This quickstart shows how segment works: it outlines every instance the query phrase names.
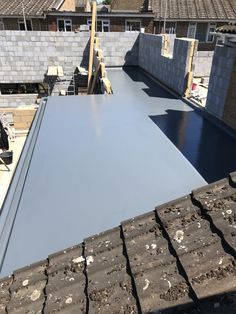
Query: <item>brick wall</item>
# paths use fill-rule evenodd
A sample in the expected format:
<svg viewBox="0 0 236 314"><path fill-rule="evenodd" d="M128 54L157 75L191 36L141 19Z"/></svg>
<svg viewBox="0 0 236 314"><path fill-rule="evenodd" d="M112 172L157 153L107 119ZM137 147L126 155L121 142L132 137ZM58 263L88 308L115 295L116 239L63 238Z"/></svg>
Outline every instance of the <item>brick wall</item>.
<svg viewBox="0 0 236 314"><path fill-rule="evenodd" d="M162 54L162 36L156 35L144 34L140 34L139 51L139 66L151 74L156 78L177 92L178 94L183 95L186 90L186 82L188 70L190 45L191 46L193 40L187 39L184 40L180 39L175 39L175 44L173 52L173 57L167 57Z"/></svg>
<svg viewBox="0 0 236 314"><path fill-rule="evenodd" d="M98 16L99 21L100 20L109 20L110 22L110 31L113 32L124 32L125 28L126 20L137 20L133 18L118 17L114 17L110 16L101 18ZM72 29L75 30L79 29L81 24L82 25L87 24L87 21L92 19L88 15L87 17L77 16L67 16L69 17L67 18L72 20ZM45 24L49 31L57 31L57 19L61 17L59 16L50 16L46 18ZM141 21L141 26L145 28L145 32L149 33L153 33L153 18L139 18L137 19Z"/></svg>
<svg viewBox="0 0 236 314"><path fill-rule="evenodd" d="M68 16L68 20L69 18L72 22L72 30L74 31L80 28L80 25L84 25L85 23L87 26L87 20L92 18L86 17L80 17L72 16ZM63 17L59 16L48 16L45 21L46 26L48 31L57 31L57 20L58 18L62 18L63 20Z"/></svg>
<svg viewBox="0 0 236 314"><path fill-rule="evenodd" d="M187 22L177 22L176 32L176 36L179 37L187 37L188 31L188 27L189 23Z"/></svg>
<svg viewBox="0 0 236 314"><path fill-rule="evenodd" d="M3 18L4 26L5 30L19 30L18 19L16 18ZM43 19L34 19L36 18L32 19L31 18L33 30L37 31L46 30L47 28L47 24L45 20Z"/></svg>
<svg viewBox="0 0 236 314"><path fill-rule="evenodd" d="M209 84L207 101L206 106L206 110L221 120L224 116L225 122L229 121L227 112L225 112L225 108L227 111L227 102L229 102L229 95L231 88L235 89L235 87L230 88L233 81L231 81L234 71L233 65L235 64L236 52L236 48L233 48L225 46L216 46L216 47L213 59L212 67ZM231 107L232 107L229 103L229 110L232 114Z"/></svg>
<svg viewBox="0 0 236 314"><path fill-rule="evenodd" d="M60 6L60 11L70 11L74 12L75 10L75 0L65 0L61 7Z"/></svg>

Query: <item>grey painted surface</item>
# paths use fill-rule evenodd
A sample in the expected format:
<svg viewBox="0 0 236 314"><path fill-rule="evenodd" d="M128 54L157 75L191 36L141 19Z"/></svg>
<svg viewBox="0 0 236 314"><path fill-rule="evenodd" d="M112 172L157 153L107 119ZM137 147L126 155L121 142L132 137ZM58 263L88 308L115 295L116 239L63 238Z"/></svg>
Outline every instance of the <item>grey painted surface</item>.
<svg viewBox="0 0 236 314"><path fill-rule="evenodd" d="M194 64L194 76L197 77L209 77L211 72L212 63L213 59L214 51L197 51L196 56L195 54L193 62Z"/></svg>
<svg viewBox="0 0 236 314"><path fill-rule="evenodd" d="M60 32L34 31L30 32L18 31L0 31L0 39L1 43L0 56L0 83L42 82L47 71L48 66L57 65L62 66L65 74L73 72L78 65L86 66L88 64L89 44L89 33L83 32L78 33L70 32ZM104 51L104 55L107 66L138 65L138 39L139 33L99 33Z"/></svg>
<svg viewBox="0 0 236 314"><path fill-rule="evenodd" d="M150 95L148 85L131 79L126 73L120 70L110 70L109 74L114 90L114 96L84 96L54 97L49 99L44 116L27 177L2 271L1 276L8 274L17 268L44 258L49 254L80 242L87 236L100 232L118 225L121 221L152 209L157 205L188 193L193 189L205 184L205 181L162 132L150 119L148 115L163 115L169 109L185 111L192 111L189 107L180 100L175 99L156 84L156 96Z"/></svg>
<svg viewBox="0 0 236 314"><path fill-rule="evenodd" d="M223 46L216 46L213 61L208 90L208 94L206 106L206 110L218 118L221 119L223 115L225 104L232 72L235 58L236 58L236 49L231 47Z"/></svg>
<svg viewBox="0 0 236 314"><path fill-rule="evenodd" d="M38 96L37 94L15 94L13 95L0 95L0 107L9 108L16 108L20 106L24 106L31 105L35 104Z"/></svg>

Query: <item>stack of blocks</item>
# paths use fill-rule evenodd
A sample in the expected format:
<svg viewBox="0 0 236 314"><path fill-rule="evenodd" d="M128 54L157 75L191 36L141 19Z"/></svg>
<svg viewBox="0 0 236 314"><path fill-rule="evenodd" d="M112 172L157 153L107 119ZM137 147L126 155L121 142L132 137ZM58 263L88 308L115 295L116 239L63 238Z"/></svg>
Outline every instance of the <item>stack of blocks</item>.
<svg viewBox="0 0 236 314"><path fill-rule="evenodd" d="M32 106L27 106L29 107L18 108L13 110L13 114L14 128L17 130L26 130L30 129L32 123L36 112L36 109Z"/></svg>

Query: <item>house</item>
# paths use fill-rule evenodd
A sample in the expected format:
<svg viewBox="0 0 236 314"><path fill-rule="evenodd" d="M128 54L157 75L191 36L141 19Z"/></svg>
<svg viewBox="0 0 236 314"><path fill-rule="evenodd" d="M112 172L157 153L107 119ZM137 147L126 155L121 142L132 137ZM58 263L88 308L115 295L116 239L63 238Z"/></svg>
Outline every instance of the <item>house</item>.
<svg viewBox="0 0 236 314"><path fill-rule="evenodd" d="M86 0L75 0L75 4L76 12L91 12L91 5L90 1Z"/></svg>
<svg viewBox="0 0 236 314"><path fill-rule="evenodd" d="M154 26L153 28L154 15L149 9L149 2L146 0L124 1L126 0L116 0L112 1L111 5L101 5L101 4L97 6L97 32L114 32L135 31L139 31L143 28L144 32L153 33ZM47 18L50 22L54 19L55 22L57 19L66 18L71 20L73 30L80 29L80 25L91 25L91 11L87 10L81 11L81 10L74 12L57 12L51 11L47 13Z"/></svg>
<svg viewBox="0 0 236 314"><path fill-rule="evenodd" d="M213 50L217 41L211 33L217 28L229 22L236 21L236 1L232 0L223 0L225 1L212 0L150 0L150 9L155 13L154 24L154 32L157 33L166 32L171 33L175 33L177 37L187 37L199 39L199 50Z"/></svg>
<svg viewBox="0 0 236 314"><path fill-rule="evenodd" d="M75 0L32 0L23 1L15 0L10 1L0 0L0 30L26 30L30 31L35 30L49 30L46 20L46 12L55 11L75 11ZM71 30L69 25L63 20L63 21L58 20L56 27L52 25L51 30L58 28L62 30Z"/></svg>
<svg viewBox="0 0 236 314"><path fill-rule="evenodd" d="M236 21L236 1L232 0L226 0L222 1L216 0L128 0L113 0L110 6L102 5L98 5L97 22L97 32L104 32L143 31L149 33L169 33L176 34L177 37L184 37L195 38L199 40L199 50L213 50L217 39L211 34L217 28L227 23ZM47 0L43 1L37 0L30 0L23 5L20 1L15 0L10 4L4 0L0 0L0 29L17 29L24 30L27 26L27 30L71 31L82 29L81 25L91 25L91 5L89 0ZM26 22L24 24L23 11L26 17Z"/></svg>

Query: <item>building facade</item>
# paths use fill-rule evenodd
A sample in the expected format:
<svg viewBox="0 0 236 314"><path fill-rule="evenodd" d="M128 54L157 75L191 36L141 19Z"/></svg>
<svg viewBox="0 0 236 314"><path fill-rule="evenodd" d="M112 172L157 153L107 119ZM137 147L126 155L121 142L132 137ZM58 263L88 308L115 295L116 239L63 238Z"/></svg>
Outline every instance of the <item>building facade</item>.
<svg viewBox="0 0 236 314"><path fill-rule="evenodd" d="M97 27L97 32L104 32L141 31L154 34L167 33L176 34L176 37L185 37L194 38L199 40L199 50L214 50L216 39L211 33L217 28L229 22L236 21L236 0L226 0L222 1L212 0L135 0L130 1L122 0L113 0L110 6L98 6ZM29 0L25 8L19 5L17 0L13 9L5 0L0 0L0 29L11 30L30 30L65 31L78 31L88 29L91 24L91 6L89 0L45 0L43 6L41 0ZM24 18L23 10L25 14L25 20Z"/></svg>

